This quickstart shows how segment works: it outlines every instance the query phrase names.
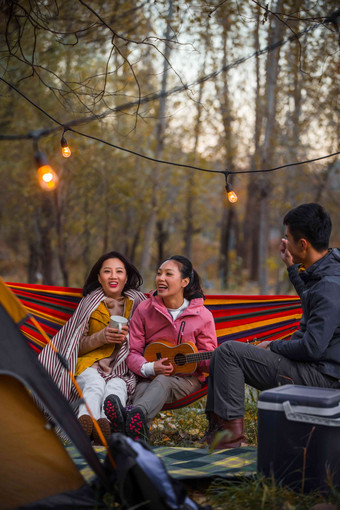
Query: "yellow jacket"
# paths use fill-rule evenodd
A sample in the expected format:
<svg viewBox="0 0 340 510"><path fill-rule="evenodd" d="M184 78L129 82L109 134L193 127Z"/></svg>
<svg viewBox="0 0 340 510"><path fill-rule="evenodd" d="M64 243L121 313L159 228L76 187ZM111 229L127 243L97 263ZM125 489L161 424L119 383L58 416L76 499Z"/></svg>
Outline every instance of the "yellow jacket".
<svg viewBox="0 0 340 510"><path fill-rule="evenodd" d="M117 345L115 344L105 344L83 355L78 357L75 373L76 377L98 360L111 357ZM100 331L110 324L110 313L104 301L102 301L96 309L92 313L89 320L89 327L88 336ZM124 310L123 316L129 320L133 304L133 300L127 296L125 299Z"/></svg>

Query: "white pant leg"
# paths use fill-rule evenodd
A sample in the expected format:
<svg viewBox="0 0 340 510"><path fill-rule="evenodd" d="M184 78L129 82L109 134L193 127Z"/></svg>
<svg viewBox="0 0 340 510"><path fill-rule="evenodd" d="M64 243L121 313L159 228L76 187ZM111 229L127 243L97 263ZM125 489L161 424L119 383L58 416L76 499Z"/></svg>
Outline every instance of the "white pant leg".
<svg viewBox="0 0 340 510"><path fill-rule="evenodd" d="M85 370L77 377L77 381L83 393L84 398L90 409L95 419L98 420L101 416L101 411L103 404L104 393L106 384L104 379L100 375L96 369L90 367ZM84 403L79 406L78 417L85 414L89 414Z"/></svg>
<svg viewBox="0 0 340 510"><path fill-rule="evenodd" d="M104 392L104 395L103 402L107 396L111 394L118 396L121 402L121 403L124 407L126 406L127 398L127 386L124 380L120 378L116 377L115 377L107 381ZM101 413L101 417L105 417L105 414L102 407Z"/></svg>

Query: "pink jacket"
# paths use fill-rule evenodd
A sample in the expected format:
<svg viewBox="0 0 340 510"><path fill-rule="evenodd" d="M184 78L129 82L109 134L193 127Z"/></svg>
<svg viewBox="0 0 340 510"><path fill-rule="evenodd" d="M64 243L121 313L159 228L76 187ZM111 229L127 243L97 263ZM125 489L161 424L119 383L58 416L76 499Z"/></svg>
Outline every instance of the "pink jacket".
<svg viewBox="0 0 340 510"><path fill-rule="evenodd" d="M189 342L194 343L199 351L213 351L217 346L217 339L213 316L209 310L203 305L203 298L192 299L188 307L174 321L160 297L156 296L152 296L151 298L139 304L131 320L129 327L130 352L125 362L130 370L141 376L141 367L146 361L143 354L146 346L151 343L162 340L173 344ZM198 368L194 374L201 380L205 380L202 372L208 372L209 360L199 362Z"/></svg>

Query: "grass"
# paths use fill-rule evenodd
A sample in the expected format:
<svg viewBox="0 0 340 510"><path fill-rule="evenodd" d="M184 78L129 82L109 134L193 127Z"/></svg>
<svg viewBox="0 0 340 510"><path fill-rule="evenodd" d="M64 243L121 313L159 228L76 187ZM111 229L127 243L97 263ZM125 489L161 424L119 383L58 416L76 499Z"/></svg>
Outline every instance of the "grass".
<svg viewBox="0 0 340 510"><path fill-rule="evenodd" d="M210 505L215 510L335 510L340 509L340 492L330 485L329 493L326 495L316 492L308 494L303 494L278 484L274 479L266 478L259 474L236 480L215 479L210 481L192 480L185 482L188 494L195 502L204 505ZM205 399L182 409L159 413L153 421L150 431L150 442L152 446L196 447L200 448L207 447L198 443L208 425L205 415ZM246 396L245 430L248 445L257 446L257 404L258 392L248 389ZM106 494L104 501L107 510L121 510L121 507L113 494Z"/></svg>
<svg viewBox="0 0 340 510"><path fill-rule="evenodd" d="M259 474L253 477L235 481L230 481L218 479L214 480L203 490L197 490L195 485L187 483L189 495L199 504L210 504L214 510L258 510L310 510L314 505L330 503L328 510L340 508L340 493L331 487L328 495L323 495L319 493L302 494L285 487L281 486L272 479L265 478ZM182 409L159 413L153 421L150 433L150 441L152 446L203 447L199 442L208 425L205 414L205 399ZM248 389L246 394L245 431L248 444L257 447L257 402L258 392Z"/></svg>
<svg viewBox="0 0 340 510"><path fill-rule="evenodd" d="M208 422L205 413L205 398L201 400L181 409L170 411L166 411L159 413L153 421L150 431L150 441L153 446L178 446L207 447L201 446L199 442L208 426ZM247 391L246 396L245 428L248 444L257 446L257 401L258 391Z"/></svg>
<svg viewBox="0 0 340 510"><path fill-rule="evenodd" d="M335 503L335 504L340 502L336 493L331 495L326 499L319 493L302 494L276 484L274 480L267 479L259 475L253 479L236 482L220 480L213 481L207 492L207 499L214 509L243 510L309 510L315 505L328 502ZM338 506L333 507L338 509Z"/></svg>

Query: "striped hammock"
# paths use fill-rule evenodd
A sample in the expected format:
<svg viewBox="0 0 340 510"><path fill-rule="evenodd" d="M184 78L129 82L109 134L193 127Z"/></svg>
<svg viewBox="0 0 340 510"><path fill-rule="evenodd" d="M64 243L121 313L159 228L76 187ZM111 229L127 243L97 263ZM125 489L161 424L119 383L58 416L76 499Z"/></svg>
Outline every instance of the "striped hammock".
<svg viewBox="0 0 340 510"><path fill-rule="evenodd" d="M253 343L270 339L289 338L298 327L302 312L300 299L294 296L280 295L275 296L223 295L206 295L205 305L213 314L216 328L218 343L230 340ZM76 308L82 296L81 289L75 288L14 283L6 283L39 324L49 338L53 337L71 316ZM46 341L29 318L21 326L21 330L31 348L38 354L46 346ZM164 409L174 409L183 407L205 396L207 392L207 382L200 390L170 404L165 405Z"/></svg>

